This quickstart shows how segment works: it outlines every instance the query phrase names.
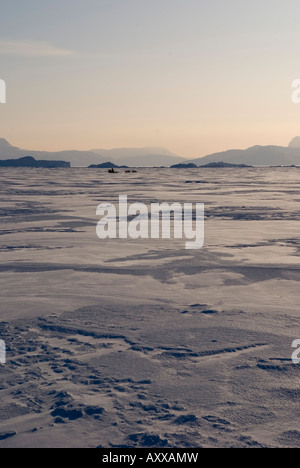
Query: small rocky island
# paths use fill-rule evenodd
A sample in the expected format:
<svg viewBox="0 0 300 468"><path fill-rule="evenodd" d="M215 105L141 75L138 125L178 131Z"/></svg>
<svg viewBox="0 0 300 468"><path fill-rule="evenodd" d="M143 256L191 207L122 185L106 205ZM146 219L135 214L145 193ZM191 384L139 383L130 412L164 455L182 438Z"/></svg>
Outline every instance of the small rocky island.
<svg viewBox="0 0 300 468"><path fill-rule="evenodd" d="M186 169L193 168L197 168L197 165L193 163L180 163L178 164L172 165L171 168L180 169Z"/></svg>
<svg viewBox="0 0 300 468"><path fill-rule="evenodd" d="M63 161L41 160L37 160L31 156L28 156L17 159L0 160L0 167L17 167L40 168L67 168L71 167L70 162Z"/></svg>
<svg viewBox="0 0 300 468"><path fill-rule="evenodd" d="M219 162L212 162L205 165L198 166L198 167L203 168L249 168L253 166L242 164L228 163L221 161Z"/></svg>
<svg viewBox="0 0 300 468"><path fill-rule="evenodd" d="M93 164L88 167L91 168L106 168L111 169L124 168L128 168L128 166L119 166L111 162L103 162L105 163L97 164Z"/></svg>

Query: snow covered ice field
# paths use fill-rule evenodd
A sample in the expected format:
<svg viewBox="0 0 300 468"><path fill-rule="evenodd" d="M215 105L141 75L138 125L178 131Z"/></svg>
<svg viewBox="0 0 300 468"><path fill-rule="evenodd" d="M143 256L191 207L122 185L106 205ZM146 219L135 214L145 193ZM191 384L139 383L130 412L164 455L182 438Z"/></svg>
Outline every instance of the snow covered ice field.
<svg viewBox="0 0 300 468"><path fill-rule="evenodd" d="M106 170L73 169L1 169L0 176L0 321L0 339L6 343L6 364L0 364L0 447L300 447L299 410L300 366L292 363L292 342L299 337L300 170L296 168L195 169L185 170L163 169L141 169L136 173L108 174ZM178 202L205 203L205 246L200 250L186 250L184 239L123 239L101 240L96 236L96 207L103 202L116 203L121 194L127 194L129 202Z"/></svg>

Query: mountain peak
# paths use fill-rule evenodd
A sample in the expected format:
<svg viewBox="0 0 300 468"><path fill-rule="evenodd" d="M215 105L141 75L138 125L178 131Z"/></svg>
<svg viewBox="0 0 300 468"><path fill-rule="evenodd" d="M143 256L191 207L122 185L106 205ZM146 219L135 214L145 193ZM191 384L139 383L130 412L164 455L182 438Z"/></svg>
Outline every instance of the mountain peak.
<svg viewBox="0 0 300 468"><path fill-rule="evenodd" d="M3 147L12 147L12 145L5 139L4 138L0 138L0 146Z"/></svg>
<svg viewBox="0 0 300 468"><path fill-rule="evenodd" d="M289 148L300 148L300 138L299 136L295 136L297 137L293 138L289 144Z"/></svg>

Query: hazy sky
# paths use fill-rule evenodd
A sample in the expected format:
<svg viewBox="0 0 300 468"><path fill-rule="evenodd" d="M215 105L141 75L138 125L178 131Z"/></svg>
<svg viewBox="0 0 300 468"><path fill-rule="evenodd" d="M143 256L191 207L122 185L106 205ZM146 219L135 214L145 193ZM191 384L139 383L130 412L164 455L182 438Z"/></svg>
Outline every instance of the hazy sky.
<svg viewBox="0 0 300 468"><path fill-rule="evenodd" d="M231 148L244 148L257 144L287 145L290 139L300 133L300 106L291 102L291 82L300 76L299 44L300 32L300 0L66 0L2 0L0 4L0 78L5 80L7 85L7 104L0 105L1 137L8 139L14 145L29 149L82 149L133 146L162 146L182 156L196 157Z"/></svg>

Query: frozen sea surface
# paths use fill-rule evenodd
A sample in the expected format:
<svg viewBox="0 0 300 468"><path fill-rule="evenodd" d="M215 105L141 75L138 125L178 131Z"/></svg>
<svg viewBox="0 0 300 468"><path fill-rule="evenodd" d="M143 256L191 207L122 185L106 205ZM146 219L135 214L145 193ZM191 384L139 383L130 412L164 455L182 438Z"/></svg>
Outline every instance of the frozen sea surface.
<svg viewBox="0 0 300 468"><path fill-rule="evenodd" d="M299 411L300 367L292 363L292 342L300 337L299 322L300 170L295 168L203 169L180 170L162 169L142 169L135 173L108 174L105 170L73 169L65 170L1 169L0 174L0 321L0 338L6 342L6 365L0 365L0 447L300 447ZM117 203L119 195L127 194L129 203L178 202L205 203L205 246L200 250L185 250L185 239L134 240L130 239L100 240L96 235L96 206L103 202Z"/></svg>

